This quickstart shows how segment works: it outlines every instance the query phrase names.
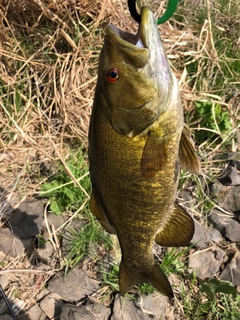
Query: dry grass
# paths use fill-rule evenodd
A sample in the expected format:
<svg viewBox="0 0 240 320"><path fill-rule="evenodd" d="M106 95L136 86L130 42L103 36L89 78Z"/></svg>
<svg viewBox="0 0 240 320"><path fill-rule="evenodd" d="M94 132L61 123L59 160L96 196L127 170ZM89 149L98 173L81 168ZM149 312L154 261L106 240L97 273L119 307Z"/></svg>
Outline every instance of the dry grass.
<svg viewBox="0 0 240 320"><path fill-rule="evenodd" d="M138 27L128 14L126 1L112 0L0 0L0 133L0 177L1 197L0 218L5 218L24 199L37 193L46 179L41 167L47 163L64 162L71 148L75 149L83 143L87 145L87 134L97 75L98 57L103 41L103 30L105 25L110 22L125 30L132 32ZM213 86L209 89L208 78L202 80L203 71L210 77L214 77L217 69L218 76L223 74L219 62L222 58L218 54L214 44L211 17L212 0L187 0L182 3L186 9L181 23L173 19L159 27L162 39L173 69L178 79L184 108L190 114L194 109L194 100L199 99L205 100L210 99L223 106L229 111L234 127L225 139L233 141L230 148L234 151L239 150L233 137L239 128L240 107L226 102L226 96L216 94ZM208 7L208 15L201 24L188 21L186 13L193 11L196 6ZM204 145L199 147L199 153L210 163L214 153L221 149L221 143L206 151ZM158 17L162 15L164 2L156 1L141 1L142 4L149 4ZM17 261L10 261L11 268L25 268L30 265L26 257L19 257ZM31 284L36 275L32 275L28 283L30 292L27 308L33 303L35 294ZM199 62L197 70L194 74L188 74L186 66L195 61ZM232 82L229 87L224 89L230 93L237 89ZM19 283L18 275L11 274L13 282ZM46 275L38 281L45 283L50 275ZM199 124L193 124L197 130ZM219 20L219 28L223 27ZM196 86L200 81L201 87Z"/></svg>
<svg viewBox="0 0 240 320"><path fill-rule="evenodd" d="M86 140L90 113L92 104L97 73L98 56L103 40L103 29L107 22L111 22L128 31L136 30L136 25L129 16L126 6L122 1L72 1L12 0L10 1L1 1L0 22L0 37L1 45L0 52L2 59L0 64L1 94L1 117L0 121L1 135L1 185L5 186L11 184L17 176L25 187L24 193L31 194L37 187L33 178L39 169L39 164L48 161L53 161L59 154L65 157L68 152L65 147L67 142L71 147ZM219 103L229 107L224 101L225 97L220 97L216 95L207 88L207 84L203 83L200 91L196 91L196 85L199 81L204 68L208 68L207 73L211 77L214 66L219 66L220 73L219 58L214 45L210 15L210 1L196 1L198 5L209 5L209 15L201 25L189 25L177 22L173 20L160 27L161 36L174 71L178 77L184 108L189 111L194 108L193 103L199 97L215 99ZM199 61L197 73L188 76L186 66L194 61ZM163 4L158 8L158 1L151 1L151 6L155 11L158 17L162 14ZM194 5L185 0L185 5L191 10ZM210 63L206 67L206 59Z"/></svg>

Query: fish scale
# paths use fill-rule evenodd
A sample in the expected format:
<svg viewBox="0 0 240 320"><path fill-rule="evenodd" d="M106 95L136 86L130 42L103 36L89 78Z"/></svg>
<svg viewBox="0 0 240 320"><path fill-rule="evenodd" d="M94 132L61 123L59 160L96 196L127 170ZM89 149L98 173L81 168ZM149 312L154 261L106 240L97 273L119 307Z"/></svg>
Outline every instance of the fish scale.
<svg viewBox="0 0 240 320"><path fill-rule="evenodd" d="M98 79L89 129L89 146L90 176L92 184L92 193L89 208L108 232L117 234L121 248L122 256L120 267L120 292L123 296L132 286L142 282L149 282L161 292L171 297L173 296L171 285L159 266L154 260L152 249L154 242L164 246L183 246L188 245L193 235L194 227L192 218L181 208L175 204L178 180L179 164L194 173L198 173L200 169L198 160L190 138L190 131L184 126L183 117L183 112L176 79L170 69L160 38L154 15L148 7L141 7L141 21L137 35L130 35L110 25L106 28L106 34L103 48L100 55ZM109 75L114 77L109 79Z"/></svg>

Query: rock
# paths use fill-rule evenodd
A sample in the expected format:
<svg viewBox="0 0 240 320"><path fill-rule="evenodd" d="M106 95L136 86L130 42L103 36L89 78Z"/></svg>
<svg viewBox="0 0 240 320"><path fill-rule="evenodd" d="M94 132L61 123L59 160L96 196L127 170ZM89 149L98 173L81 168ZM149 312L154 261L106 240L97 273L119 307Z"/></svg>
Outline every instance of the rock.
<svg viewBox="0 0 240 320"><path fill-rule="evenodd" d="M71 230L75 230L79 232L80 232L84 225L83 221L79 220L81 219L76 218L72 220L70 224L66 227L66 230L70 230L71 233Z"/></svg>
<svg viewBox="0 0 240 320"><path fill-rule="evenodd" d="M4 299L2 298L0 298L0 315L4 314L8 309L7 305L6 304Z"/></svg>
<svg viewBox="0 0 240 320"><path fill-rule="evenodd" d="M222 173L220 177L217 179L224 185L229 185L233 186L236 185L240 185L240 176L236 167L232 166L228 166Z"/></svg>
<svg viewBox="0 0 240 320"><path fill-rule="evenodd" d="M237 152L237 156L236 159L234 160L235 159L230 160L229 165L230 166L235 167L239 172L240 170L240 162L239 160L235 160L238 158L239 158L239 154ZM240 138L240 133L238 133L238 137ZM240 143L240 140L239 141Z"/></svg>
<svg viewBox="0 0 240 320"><path fill-rule="evenodd" d="M54 250L52 244L49 242L45 242L43 246L39 247L37 250L38 256L47 263L50 261L54 252Z"/></svg>
<svg viewBox="0 0 240 320"><path fill-rule="evenodd" d="M60 297L54 293L50 293L50 294L44 297L41 301L39 305L42 311L46 314L48 318L53 319L59 319L62 310L63 302L59 299L62 297Z"/></svg>
<svg viewBox="0 0 240 320"><path fill-rule="evenodd" d="M47 216L48 224L49 226L54 225L55 229L59 228L61 225L65 223L65 220L63 215L57 215L51 212L52 213L48 213ZM45 220L43 224L46 228Z"/></svg>
<svg viewBox="0 0 240 320"><path fill-rule="evenodd" d="M32 198L30 198L20 204L18 208L12 213L9 221L13 232L18 238L23 239L33 237L40 233L43 227L43 220L44 206L42 201Z"/></svg>
<svg viewBox="0 0 240 320"><path fill-rule="evenodd" d="M47 316L46 315L38 305L34 305L36 306L31 307L29 311L25 314L20 317L21 320L47 320Z"/></svg>
<svg viewBox="0 0 240 320"><path fill-rule="evenodd" d="M1 241L0 244L0 263L4 265L4 261L6 257L6 254L2 251L1 250ZM0 228L0 240L1 238L1 232L2 228Z"/></svg>
<svg viewBox="0 0 240 320"><path fill-rule="evenodd" d="M223 214L215 209L215 211L213 211L208 215L208 219L221 233L224 236L228 239L233 242L239 242L240 240L240 223L233 218L229 216Z"/></svg>
<svg viewBox="0 0 240 320"><path fill-rule="evenodd" d="M79 301L86 296L91 295L99 289L99 282L88 277L86 272L76 266L76 267L71 270L65 277L60 273L55 276L49 283L48 288L51 292L54 292L58 294L65 300L71 302Z"/></svg>
<svg viewBox="0 0 240 320"><path fill-rule="evenodd" d="M203 252L199 251L194 254L190 255L188 265L188 271L189 273L193 273L201 279L204 280L208 278L211 278L218 272L221 265L222 264L225 253L224 251L216 246L214 251L213 248ZM221 257L223 258L219 260L220 256Z"/></svg>
<svg viewBox="0 0 240 320"><path fill-rule="evenodd" d="M234 256L230 262L224 269L220 276L220 279L223 280L232 282L234 286L240 286L240 254L238 251Z"/></svg>
<svg viewBox="0 0 240 320"><path fill-rule="evenodd" d="M218 160L229 161L233 161L237 159L238 159L239 155L238 152L227 152L225 153L216 154L213 156L213 160Z"/></svg>
<svg viewBox="0 0 240 320"><path fill-rule="evenodd" d="M153 294L143 297L143 306L142 311L150 315L155 315L156 319L166 320L165 319L165 317L169 299L167 297L157 293L153 293Z"/></svg>
<svg viewBox="0 0 240 320"><path fill-rule="evenodd" d="M164 248L154 242L153 247L153 253L155 256L160 257L162 253L163 249Z"/></svg>
<svg viewBox="0 0 240 320"><path fill-rule="evenodd" d="M121 297L118 293L115 297L113 311L111 318L111 320L140 320L161 319L165 319L165 315L167 304L168 298L165 297L159 294L153 294L147 297L140 297L136 300L131 299L127 297Z"/></svg>
<svg viewBox="0 0 240 320"><path fill-rule="evenodd" d="M178 192L178 197L184 200L185 204L185 205L190 206L188 205L192 199L190 192L183 189L184 190L182 190Z"/></svg>
<svg viewBox="0 0 240 320"><path fill-rule="evenodd" d="M215 259L219 261L223 261L225 256L225 251L224 251L221 249L217 249L215 252Z"/></svg>
<svg viewBox="0 0 240 320"><path fill-rule="evenodd" d="M218 243L222 241L223 239L223 238L220 232L218 232L220 231L214 228L211 228L208 233L208 235L209 239L215 242L216 243Z"/></svg>
<svg viewBox="0 0 240 320"><path fill-rule="evenodd" d="M39 292L36 296L36 300L39 302L45 298L49 293L50 295L50 291L45 288L43 290Z"/></svg>
<svg viewBox="0 0 240 320"><path fill-rule="evenodd" d="M239 198L240 190L240 186L232 187L228 187L221 185L218 181L210 186L209 187L212 197L215 196L217 197L217 202L219 206L236 214L239 214L240 210L240 196Z"/></svg>
<svg viewBox="0 0 240 320"><path fill-rule="evenodd" d="M12 320L13 319L11 315L9 314L3 314L5 315L0 315L0 320Z"/></svg>
<svg viewBox="0 0 240 320"><path fill-rule="evenodd" d="M133 320L131 319L138 320L149 320L149 318L147 314L145 314L134 305L134 301L131 299L127 297L121 297L118 293L115 297L112 315L110 320Z"/></svg>
<svg viewBox="0 0 240 320"><path fill-rule="evenodd" d="M228 188L225 188L220 182L216 181L213 183L209 184L208 188L212 198L217 195L218 197L220 193L221 191L222 193L222 191L227 189L228 191Z"/></svg>
<svg viewBox="0 0 240 320"><path fill-rule="evenodd" d="M111 312L111 309L102 304L89 300L88 301L85 307L89 311L95 316L96 320L108 320L110 316Z"/></svg>
<svg viewBox="0 0 240 320"><path fill-rule="evenodd" d="M60 316L60 320L83 320L81 319L88 320L96 320L97 318L89 311L84 307L82 306L78 306L78 307L71 305L66 304L66 305L63 306L61 315ZM104 320L104 318L100 318L103 320Z"/></svg>
<svg viewBox="0 0 240 320"><path fill-rule="evenodd" d="M11 229L5 228L0 228L0 239L4 239L4 241L1 241L0 244L0 250L6 254L12 257L17 257L23 254L26 248L28 248L32 241L32 239L23 239L22 241L15 237L13 235L10 230Z"/></svg>
<svg viewBox="0 0 240 320"><path fill-rule="evenodd" d="M225 196L222 201L219 198L219 205L220 205L224 208L231 211L236 214L239 213L240 209L240 196L239 198L240 190L240 186L238 186L236 187L230 188L226 195Z"/></svg>
<svg viewBox="0 0 240 320"><path fill-rule="evenodd" d="M193 237L191 241L191 244L195 244L195 247L200 249L208 247L207 246L207 244L208 240L206 231L199 223L199 222L194 219L194 225L195 229Z"/></svg>
<svg viewBox="0 0 240 320"><path fill-rule="evenodd" d="M3 290L5 290L8 286L10 282L10 280L7 276L3 275L1 275L0 278L0 285L1 285Z"/></svg>

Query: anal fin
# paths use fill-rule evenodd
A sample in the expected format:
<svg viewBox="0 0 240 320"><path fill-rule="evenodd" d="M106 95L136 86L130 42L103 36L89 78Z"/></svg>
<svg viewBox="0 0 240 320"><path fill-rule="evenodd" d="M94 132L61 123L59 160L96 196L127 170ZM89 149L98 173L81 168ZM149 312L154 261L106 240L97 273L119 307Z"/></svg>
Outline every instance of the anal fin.
<svg viewBox="0 0 240 320"><path fill-rule="evenodd" d="M90 210L93 214L99 221L103 227L106 231L112 234L116 234L116 232L115 228L111 225L106 216L102 210L101 207L95 197L92 191L91 195L90 202L89 206Z"/></svg>
<svg viewBox="0 0 240 320"><path fill-rule="evenodd" d="M190 131L190 129L184 123L184 127L183 129L179 147L179 158L180 166L191 173L195 174L199 174L200 170L200 164L195 150L193 144L191 140Z"/></svg>
<svg viewBox="0 0 240 320"><path fill-rule="evenodd" d="M161 229L157 234L155 238L156 243L162 246L170 247L175 246L180 247L189 245L194 233L194 224L193 220L189 214L182 208L175 204L175 206L172 213L166 222Z"/></svg>

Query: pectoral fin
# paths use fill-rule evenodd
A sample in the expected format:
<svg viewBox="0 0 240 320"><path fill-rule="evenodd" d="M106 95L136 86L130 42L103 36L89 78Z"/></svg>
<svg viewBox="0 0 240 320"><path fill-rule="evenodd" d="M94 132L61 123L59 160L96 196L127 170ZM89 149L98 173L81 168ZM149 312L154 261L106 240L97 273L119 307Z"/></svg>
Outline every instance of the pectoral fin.
<svg viewBox="0 0 240 320"><path fill-rule="evenodd" d="M190 136L190 132L189 128L185 125L184 126L179 147L179 158L180 166L191 173L195 174L199 174L200 170L200 164L196 153Z"/></svg>
<svg viewBox="0 0 240 320"><path fill-rule="evenodd" d="M153 177L156 173L164 169L165 166L167 161L167 143L166 139L161 139L154 133L150 132L146 143L144 148L142 157L141 162L141 170L142 174L145 178L149 178Z"/></svg>
<svg viewBox="0 0 240 320"><path fill-rule="evenodd" d="M194 224L193 220L187 212L183 209L176 204L172 213L155 238L155 242L160 245L169 247L174 246L188 246L193 236L194 230Z"/></svg>
<svg viewBox="0 0 240 320"><path fill-rule="evenodd" d="M90 202L89 206L91 211L94 215L99 221L105 230L112 234L116 234L116 232L115 228L111 225L106 216L102 210L101 207L97 201L92 191L91 195Z"/></svg>

